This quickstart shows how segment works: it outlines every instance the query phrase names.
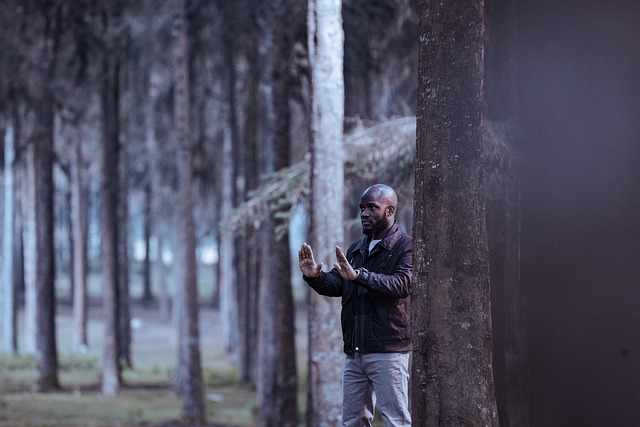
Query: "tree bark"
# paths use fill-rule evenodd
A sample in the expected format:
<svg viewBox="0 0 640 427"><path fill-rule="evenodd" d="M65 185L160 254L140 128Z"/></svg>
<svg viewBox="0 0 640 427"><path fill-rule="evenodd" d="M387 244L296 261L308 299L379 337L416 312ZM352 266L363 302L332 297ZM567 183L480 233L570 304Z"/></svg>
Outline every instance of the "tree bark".
<svg viewBox="0 0 640 427"><path fill-rule="evenodd" d="M56 302L55 297L55 290L53 196L53 98L46 92L35 108L35 119L36 127L33 137L33 163L35 170L35 210L37 264L35 269L36 273L36 301L37 305L36 328L36 340L39 357L39 375L37 387L39 391L47 391L59 389L57 347L55 328Z"/></svg>
<svg viewBox="0 0 640 427"><path fill-rule="evenodd" d="M333 265L335 257L335 245L343 244L344 192L343 141L344 101L343 63L343 53L344 35L342 25L340 0L310 0L308 4L308 43L312 80L312 142L311 241L317 261L329 266ZM310 292L308 320L309 330L309 356L307 414L307 427L340 426L342 402L336 397L342 395L341 382L343 359L340 326L340 300L320 297L314 292Z"/></svg>
<svg viewBox="0 0 640 427"><path fill-rule="evenodd" d="M194 202L192 185L193 175L191 134L190 129L190 89L188 63L188 49L186 25L186 0L181 0L175 4L173 28L175 41L175 98L174 102L177 140L179 145L177 158L179 195L180 205L178 211L178 246L176 262L179 269L178 284L181 288L179 343L179 379L182 383L180 387L183 399L182 418L190 423L204 423L206 415L205 411L199 335L199 306L198 302L196 252L196 230L194 218Z"/></svg>
<svg viewBox="0 0 640 427"><path fill-rule="evenodd" d="M411 386L412 416L416 426L498 425L492 367L492 348L488 252L486 232L482 153L483 131L483 0L465 1L456 0L446 3L421 1L421 41L420 45L414 216L414 291L412 301L414 332L414 348Z"/></svg>
<svg viewBox="0 0 640 427"><path fill-rule="evenodd" d="M103 352L102 393L109 396L117 395L121 382L121 367L118 359L119 353L119 321L120 317L119 296L119 263L118 244L119 240L118 201L120 178L120 155L119 136L120 132L119 83L120 66L118 58L111 52L106 52L103 61L103 81L101 92L103 132L102 141L102 154L101 177L102 181L101 200L101 236L104 322L105 328ZM117 5L113 5L108 8L105 27L115 26L118 15ZM113 48L114 41L110 40L108 44Z"/></svg>

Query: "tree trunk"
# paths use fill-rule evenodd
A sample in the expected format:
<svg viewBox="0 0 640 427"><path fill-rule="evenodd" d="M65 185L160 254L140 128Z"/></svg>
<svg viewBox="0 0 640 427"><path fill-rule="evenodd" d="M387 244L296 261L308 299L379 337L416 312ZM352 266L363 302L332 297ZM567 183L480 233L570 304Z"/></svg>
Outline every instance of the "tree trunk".
<svg viewBox="0 0 640 427"><path fill-rule="evenodd" d="M74 261L73 266L74 285L73 300L73 349L80 352L87 349L88 345L87 320L88 309L87 302L87 207L88 200L85 196L83 181L83 159L80 139L75 142L73 160L71 164L72 219L73 229L73 244L72 249Z"/></svg>
<svg viewBox="0 0 640 427"><path fill-rule="evenodd" d="M238 263L241 258L234 258L234 249L236 242L231 232L223 228L219 233L219 256L217 280L219 301L221 330L224 341L225 349L230 355L243 380L248 381L247 361L251 354L246 351L245 343L248 320L239 321L236 319L248 319L247 314L243 312L244 304L249 295L246 291L246 282L238 280L238 271L245 266ZM228 217L235 202L239 197L235 183L240 161L237 156L241 150L237 135L237 121L235 97L236 81L236 73L233 49L235 45L230 34L226 35L230 37L224 43L224 54L226 59L227 73L226 91L229 104L227 112L227 120L223 128L221 176L220 190L221 196L219 218L223 219Z"/></svg>
<svg viewBox="0 0 640 427"><path fill-rule="evenodd" d="M180 388L183 399L182 419L192 423L204 423L206 415L205 411L199 335L199 306L198 302L196 252L196 230L194 218L194 202L192 186L193 175L191 134L190 129L190 89L188 63L188 49L186 25L186 0L176 2L173 28L175 40L175 114L177 139L179 144L177 161L179 194L178 244L176 262L179 272L177 285L181 287L179 345L179 381L183 382Z"/></svg>
<svg viewBox="0 0 640 427"><path fill-rule="evenodd" d="M13 170L14 174L14 189L18 190L18 194L14 194L14 223L13 227L14 231L13 262L13 284L15 304L16 328L16 342L17 340L17 318L20 306L24 304L25 298L25 281L24 224L25 220L23 215L26 196L21 193L20 189L25 189L25 182L26 168L14 164ZM14 127L14 157L18 149L24 149L24 144L21 144L21 118L18 112L18 108L14 105L12 116ZM26 342L26 320L24 321L25 329L22 334ZM26 312L24 318L26 319Z"/></svg>
<svg viewBox="0 0 640 427"><path fill-rule="evenodd" d="M2 334L3 338L2 347L3 351L8 354L15 354L17 350L16 317L16 300L14 282L14 240L15 236L14 229L15 208L14 199L14 169L13 164L15 156L15 145L13 127L10 123L4 134L4 197L3 246L2 290Z"/></svg>
<svg viewBox="0 0 640 427"><path fill-rule="evenodd" d="M102 217L101 226L102 271L103 283L103 304L105 328L103 353L102 388L102 393L106 395L114 395L118 393L121 380L121 369L118 358L119 354L119 330L120 308L118 304L119 300L119 256L118 252L119 232L120 225L118 221L118 199L120 178L119 159L120 154L119 141L120 126L119 109L119 60L112 55L106 54L103 63L102 111L103 125L103 135L102 139L103 153L101 172L102 181L101 200Z"/></svg>
<svg viewBox="0 0 640 427"><path fill-rule="evenodd" d="M170 298L167 286L167 279L166 268L163 261L163 249L164 233L161 227L165 221L162 213L161 202L162 177L159 171L159 152L160 148L155 130L155 105L157 101L158 85L160 77L151 69L149 79L149 90L150 104L146 119L146 146L149 159L149 172L150 192L149 207L151 216L150 221L153 228L153 233L156 237L156 242L157 252L155 261L152 266L153 272L150 272L150 276L155 277L159 283L159 293L158 297L159 301L160 317L162 322L168 323L171 319L170 306Z"/></svg>
<svg viewBox="0 0 640 427"><path fill-rule="evenodd" d="M53 192L53 98L45 93L35 108L35 118L36 128L33 139L33 162L35 169L35 206L36 242L37 264L35 269L36 273L36 297L37 305L36 328L36 339L39 356L39 375L37 387L39 391L47 391L59 389L57 349L55 327L56 304L55 295L54 225Z"/></svg>
<svg viewBox="0 0 640 427"><path fill-rule="evenodd" d="M288 227L282 216L274 215L264 224L266 235L262 245L266 250L263 257L269 274L264 274L259 296L259 345L258 417L260 426L297 426L297 379L295 349L294 307L291 280L289 237L288 230L278 234L278 229ZM270 116L273 153L270 170L278 170L290 165L290 128L289 91L290 87L288 53L293 50L287 33L290 26L284 25L285 19L291 16L289 12L291 8L287 2L274 1L271 5L269 32L272 37L266 37L272 41L267 69L270 73L270 79L273 95L267 99L273 112ZM290 206L284 206L282 214L286 214Z"/></svg>
<svg viewBox="0 0 640 427"><path fill-rule="evenodd" d="M238 320L238 291L235 285L233 263L233 236L231 232L223 229L219 235L219 267L218 286L220 286L220 320L225 349L232 357L236 366L240 366L239 349L239 331L240 327ZM222 189L220 209L220 218L225 218L230 215L232 207L233 190L232 178L233 174L232 165L232 150L231 135L228 126L224 126L222 149L222 178L221 185Z"/></svg>
<svg viewBox="0 0 640 427"><path fill-rule="evenodd" d="M414 218L414 275L415 281L412 303L414 331L414 348L411 385L412 415L416 426L498 425L492 368L492 350L488 251L486 234L482 152L483 130L483 0L469 2L456 0L446 3L421 1L421 43L420 47Z"/></svg>
<svg viewBox="0 0 640 427"><path fill-rule="evenodd" d="M343 244L344 191L343 146L344 94L343 69L343 35L340 0L310 0L308 4L308 42L312 81L312 118L311 227L312 233L311 240L316 260L330 267L335 261L335 246ZM340 301L319 296L314 292L310 292L308 320L309 330L309 356L307 414L307 427L340 425L341 415L341 382L343 361L340 325Z"/></svg>
<svg viewBox="0 0 640 427"><path fill-rule="evenodd" d="M25 176L22 182L22 188L23 236L23 251L24 273L25 289L24 294L24 353L31 355L35 354L37 350L36 340L37 310L36 285L36 267L38 262L36 244L36 181L34 143L31 142L26 145L26 159Z"/></svg>
<svg viewBox="0 0 640 427"><path fill-rule="evenodd" d="M118 270L119 274L118 281L118 304L119 308L118 325L119 330L118 335L119 342L118 347L118 359L121 364L129 368L132 368L131 347L131 305L129 271L129 238L128 189L126 173L127 166L121 168L122 172L120 176L122 181L118 195L118 222L120 226L119 230L118 245ZM126 165L128 162L124 153L119 163Z"/></svg>
<svg viewBox="0 0 640 427"><path fill-rule="evenodd" d="M66 224L66 234L69 251L68 254L68 261L66 267L69 278L69 288L68 299L71 303L74 301L74 294L76 286L75 283L75 276L73 273L75 269L74 264L76 263L72 253L74 244L73 238L72 197L72 170L71 160L69 160L68 171L68 185L64 192L65 202L66 208L63 213Z"/></svg>
<svg viewBox="0 0 640 427"><path fill-rule="evenodd" d="M259 280L261 264L259 249L259 236L253 225L247 225L244 233L246 250L244 265L246 281L238 283L238 298L239 316L247 320L241 325L241 363L240 367L243 381L255 385L257 374L257 356L254 350L258 345L258 310ZM261 170L259 166L259 159L261 146L259 132L264 116L261 112L258 103L250 101L246 104L244 134L245 147L244 164L244 177L247 194L258 187ZM261 48L260 44L263 39L257 30L250 33L253 38L247 57L248 66L247 75L247 98L251 100L260 99L260 83L263 72L263 61L259 52ZM253 27L258 28L257 22Z"/></svg>
<svg viewBox="0 0 640 427"><path fill-rule="evenodd" d="M150 182L146 182L144 188L144 193L145 203L143 215L143 235L145 247L145 252L143 262L143 294L141 300L144 305L150 305L154 299L152 291L151 247L152 231L152 212L153 197L152 186Z"/></svg>
<svg viewBox="0 0 640 427"><path fill-rule="evenodd" d="M157 172L155 156L156 145L154 128L155 122L154 118L155 92L154 83L152 79L153 72L150 72L149 79L149 94L150 100L147 105L145 119L145 145L148 165L147 166L147 180L144 186L144 194L145 202L143 214L143 232L145 247L145 253L143 263L143 288L142 303L145 305L150 305L154 299L152 291L152 276L151 243L154 224L154 202L156 195L154 191L156 185L153 181L157 179Z"/></svg>

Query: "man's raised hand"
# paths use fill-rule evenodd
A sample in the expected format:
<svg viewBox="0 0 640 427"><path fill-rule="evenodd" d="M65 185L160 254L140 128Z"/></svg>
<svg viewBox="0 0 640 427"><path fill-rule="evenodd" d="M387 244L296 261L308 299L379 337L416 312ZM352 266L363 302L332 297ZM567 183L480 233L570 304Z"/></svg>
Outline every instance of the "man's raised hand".
<svg viewBox="0 0 640 427"><path fill-rule="evenodd" d="M355 280L358 276L352 266L351 266L342 250L339 246L336 246L336 253L337 263L333 265L338 271L343 279L351 280Z"/></svg>
<svg viewBox="0 0 640 427"><path fill-rule="evenodd" d="M311 246L305 243L303 243L298 253L299 263L299 267L303 275L310 278L316 278L320 275L322 268L323 263L316 264Z"/></svg>

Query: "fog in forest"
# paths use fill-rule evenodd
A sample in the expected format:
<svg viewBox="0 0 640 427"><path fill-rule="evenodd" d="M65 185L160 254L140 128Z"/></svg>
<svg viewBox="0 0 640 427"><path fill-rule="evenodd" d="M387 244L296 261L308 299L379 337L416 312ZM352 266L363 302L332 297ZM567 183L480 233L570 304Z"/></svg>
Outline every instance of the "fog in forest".
<svg viewBox="0 0 640 427"><path fill-rule="evenodd" d="M511 51L501 52L502 46L488 45L486 52L507 57L510 78L487 87L487 109L498 108L492 91L500 88L516 99L511 111L503 111L503 117L515 117L512 136L518 163L520 209L520 275L526 333L530 427L635 426L640 418L640 3L636 0L548 0L521 2L514 0L485 0L495 10L512 6L513 15L501 16L501 24L508 21ZM348 72L346 110L355 117L365 103L377 119L415 114L415 98L370 101L359 99L361 56L353 51L345 66ZM294 254L309 224L304 211L296 211L290 239ZM384 68L385 60L379 59L380 82L400 79L394 67ZM303 286L294 257L291 267L295 285ZM303 158L306 141L298 142L292 159ZM407 46L406 63L417 63L416 50ZM397 94L412 91L393 88L371 93ZM417 27L409 34L417 44ZM495 33L505 29L493 27L488 28ZM359 196L360 189L346 198ZM395 57L393 64L405 64ZM306 129L307 121L297 126Z"/></svg>
<svg viewBox="0 0 640 427"><path fill-rule="evenodd" d="M532 390L532 425L583 426L632 426L640 419L640 222L640 51L640 6L632 1L599 2L565 2L543 1L521 7L517 64L524 166L522 172L522 280L528 307L529 337Z"/></svg>

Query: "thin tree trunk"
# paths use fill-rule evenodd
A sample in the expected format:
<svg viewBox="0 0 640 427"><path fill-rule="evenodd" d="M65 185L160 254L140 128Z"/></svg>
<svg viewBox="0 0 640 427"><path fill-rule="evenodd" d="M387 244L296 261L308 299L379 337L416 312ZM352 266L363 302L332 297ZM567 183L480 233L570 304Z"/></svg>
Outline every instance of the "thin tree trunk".
<svg viewBox="0 0 640 427"><path fill-rule="evenodd" d="M74 294L76 286L75 283L75 276L73 273L75 269L75 260L73 254L74 239L73 236L73 224L72 199L73 195L72 184L72 166L70 160L68 171L68 185L64 192L66 208L64 212L67 227L66 232L67 230L66 236L69 249L68 255L69 257L67 265L67 270L69 278L69 290L68 299L71 304L74 300Z"/></svg>
<svg viewBox="0 0 640 427"><path fill-rule="evenodd" d="M24 227L26 215L23 214L27 196L28 190L25 183L26 179L26 167L20 167L16 164L13 169L15 181L14 188L18 190L18 194L14 194L15 211L14 222L14 250L13 277L16 305L16 316L17 318L21 306L25 305L26 294L25 271L25 232ZM21 144L21 117L18 113L18 106L14 104L12 116L14 126L14 138L15 146L13 150L24 149L24 144ZM23 343L27 340L26 331L27 331L26 312L24 318ZM25 164L24 160L21 164Z"/></svg>
<svg viewBox="0 0 640 427"><path fill-rule="evenodd" d="M88 346L87 319L88 317L87 294L87 206L88 200L85 196L82 173L83 163L81 141L75 141L74 153L71 170L72 211L73 237L73 272L75 289L73 295L73 349L80 352L86 350Z"/></svg>
<svg viewBox="0 0 640 427"><path fill-rule="evenodd" d="M181 313L179 337L180 352L179 357L179 379L182 383L183 401L182 418L191 423L204 423L205 417L203 382L201 367L199 332L199 312L196 264L196 230L194 218L194 201L192 191L192 151L190 127L190 110L187 33L186 28L186 0L180 0L175 6L174 26L175 48L175 110L176 128L178 143L178 180L180 200L178 228L178 247L176 263L179 267L178 285L182 288L181 297Z"/></svg>
<svg viewBox="0 0 640 427"><path fill-rule="evenodd" d="M411 385L412 416L416 426L438 426L461 425L496 426L498 422L493 379L488 250L486 233L482 151L483 144L483 0L471 2L457 0L444 3L421 1L421 43L420 47L414 216L414 290L412 300L414 344Z"/></svg>
<svg viewBox="0 0 640 427"><path fill-rule="evenodd" d="M155 162L155 148L154 109L155 101L153 83L150 76L149 81L150 90L149 88L150 101L149 99L145 119L145 130L146 134L145 143L148 164L147 169L147 180L144 186L144 196L145 202L143 214L143 232L145 248L145 253L143 263L143 294L141 300L144 305L150 305L154 299L152 291L152 273L151 250L151 242L154 223L154 181L157 177L157 172Z"/></svg>
<svg viewBox="0 0 640 427"><path fill-rule="evenodd" d="M159 283L160 291L159 302L160 318L163 323L170 323L172 316L172 300L168 288L167 278L168 274L168 269L164 263L163 259L164 241L162 237L158 235L157 243L158 249L158 256L155 264L155 268Z"/></svg>
<svg viewBox="0 0 640 427"><path fill-rule="evenodd" d="M37 305L36 328L36 338L39 357L39 375L37 387L39 391L47 391L59 389L57 348L55 328L56 305L54 281L55 275L54 245L53 172L53 99L46 93L35 108L36 114L35 120L36 128L34 135L34 150L36 217L36 250L37 254L36 277L36 297Z"/></svg>
<svg viewBox="0 0 640 427"><path fill-rule="evenodd" d="M106 395L114 395L118 393L121 382L121 369L118 359L119 353L119 327L118 322L120 317L119 296L119 257L118 253L119 231L120 225L118 221L119 165L119 134L120 130L119 107L119 63L115 57L105 57L103 64L104 76L102 91L103 139L103 155L101 173L102 181L101 200L102 218L101 225L103 296L103 304L105 327L103 355L102 386L102 393Z"/></svg>
<svg viewBox="0 0 640 427"><path fill-rule="evenodd" d="M219 243L218 282L220 302L220 321L225 350L231 355L235 365L242 371L244 353L240 344L242 335L241 331L243 324L236 319L241 319L239 315L242 296L235 275L235 267L233 255L234 241L232 233L223 228L219 233ZM234 139L235 105L231 104L228 113L228 123L223 127L221 176L220 207L219 217L223 219L228 217L232 210L234 199ZM229 85L235 84L235 69L229 75ZM226 58L233 60L228 45L225 51ZM230 102L233 98L234 88L228 87ZM226 66L235 67L233 62Z"/></svg>
<svg viewBox="0 0 640 427"><path fill-rule="evenodd" d="M219 237L219 275L218 284L220 288L220 319L223 339L226 351L233 356L234 363L239 366L239 346L238 303L238 298L233 271L233 238L232 233L226 230L221 230ZM232 155L231 136L227 126L225 128L222 145L222 156L223 160L222 171L222 189L220 213L220 218L228 218L232 208Z"/></svg>
<svg viewBox="0 0 640 427"><path fill-rule="evenodd" d="M149 92L150 102L146 125L146 141L147 153L149 160L149 175L150 189L149 208L150 222L153 229L153 233L156 237L157 255L152 267L153 272L150 272L150 276L155 277L159 282L159 301L160 317L162 322L168 323L171 319L170 306L170 298L167 286L167 279L166 268L163 261L163 244L164 240L162 227L163 221L163 217L161 209L161 198L162 178L159 172L159 146L158 139L155 132L155 106L157 98L158 89L157 85L159 79L151 69L149 80Z"/></svg>
<svg viewBox="0 0 640 427"><path fill-rule="evenodd" d="M145 253L143 263L143 294L141 299L143 304L148 305L152 303L154 299L151 287L152 279L151 256L152 223L152 211L153 199L152 184L148 181L144 187L144 193L145 203L143 215L143 230L145 249Z"/></svg>
<svg viewBox="0 0 640 427"><path fill-rule="evenodd" d="M118 304L119 308L118 325L119 329L118 336L119 341L118 348L118 359L120 363L129 368L132 368L131 347L131 305L129 271L129 231L128 198L126 171L128 167L124 166L121 173L122 181L118 195L118 221L120 225L118 243L118 270L119 274L118 281ZM123 153L122 159L120 161L123 165L127 165L127 160Z"/></svg>
<svg viewBox="0 0 640 427"><path fill-rule="evenodd" d="M342 25L340 0L310 0L308 4L308 40L312 79L312 152L311 241L317 261L329 266L333 265L335 257L335 245L344 244L343 218L344 214L343 128L344 112L343 50L344 36ZM307 427L340 425L341 415L341 382L343 359L340 326L340 301L319 296L314 292L310 292L308 317L309 333L309 354L307 416Z"/></svg>
<svg viewBox="0 0 640 427"><path fill-rule="evenodd" d="M2 300L2 323L3 341L2 346L4 353L13 354L17 352L16 315L16 300L14 282L14 246L15 230L14 177L14 169L13 164L15 156L15 145L13 127L10 123L5 132L4 139L4 204L3 239Z"/></svg>
<svg viewBox="0 0 640 427"><path fill-rule="evenodd" d="M245 382L255 384L257 375L257 356L253 350L258 347L258 299L260 282L259 282L261 263L259 248L259 235L252 225L248 225L244 234L246 238L245 275L245 282L238 282L238 297L239 312L246 321L241 325L242 335L241 344L243 359L241 367L242 377ZM245 111L246 121L244 140L246 145L245 150L244 162L246 193L257 188L261 171L259 165L260 148L259 137L259 130L263 121L258 103L249 101ZM262 59L259 53L261 37L255 30L252 34L254 40L247 56L248 66L247 74L248 84L248 99L258 99L260 95L260 83L263 72Z"/></svg>
<svg viewBox="0 0 640 427"><path fill-rule="evenodd" d="M26 167L25 176L21 184L22 189L23 235L23 254L25 287L24 296L24 353L31 355L35 354L37 350L36 340L37 310L36 285L36 267L38 262L36 244L36 195L35 148L33 142L28 142L26 149Z"/></svg>
<svg viewBox="0 0 640 427"><path fill-rule="evenodd" d="M236 58L238 47L236 41L235 32L227 31L225 35L224 46L225 63L227 68L226 91L229 108L228 123L232 147L233 167L233 206L240 206L246 199L247 171L245 166L245 159L250 145L246 140L241 142L239 135L238 97L236 93L238 81ZM247 345L249 327L251 318L247 310L247 302L249 295L247 283L248 279L247 256L249 248L247 235L240 235L235 237L233 245L233 276L236 289L235 298L236 309L238 318L244 320L233 325L237 330L238 344L234 350L234 358L238 361L237 366L242 382L249 383L254 380L251 375L251 361L255 352L251 352L251 347ZM221 305L220 281L218 279L214 299L214 307L220 309ZM222 270L218 269L218 278L221 278ZM223 177L227 178L227 171L223 170ZM222 275L222 279L226 280L226 275ZM229 12L225 7L224 13ZM226 15L224 19L231 18Z"/></svg>

